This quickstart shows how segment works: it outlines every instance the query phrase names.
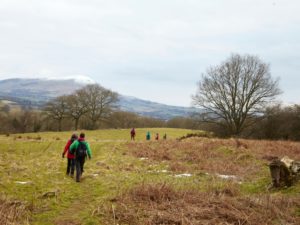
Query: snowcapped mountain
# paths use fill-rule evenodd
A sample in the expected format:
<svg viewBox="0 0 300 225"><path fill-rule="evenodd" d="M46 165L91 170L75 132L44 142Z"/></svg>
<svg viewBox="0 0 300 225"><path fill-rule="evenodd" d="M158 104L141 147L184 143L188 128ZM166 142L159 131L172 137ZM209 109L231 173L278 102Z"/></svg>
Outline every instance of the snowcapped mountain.
<svg viewBox="0 0 300 225"><path fill-rule="evenodd" d="M97 82L85 76L76 76L72 77L55 78L55 77L44 79L33 78L23 79L19 78L0 80L0 100L9 100L17 103L21 105L29 105L35 107L41 107L49 100L58 96L70 94L88 84L93 84ZM124 111L133 112L143 116L147 116L166 120L178 116L188 116L197 110L195 108L185 107L180 107L167 105L144 100L128 96L120 95L119 108Z"/></svg>
<svg viewBox="0 0 300 225"><path fill-rule="evenodd" d="M62 79L58 80L50 79L43 79L31 78L27 79L13 78L14 79L0 80L0 96L6 96L17 97L29 99L33 98L37 100L46 100L57 96L66 94L70 94L76 90L86 85L85 83L80 84L73 79L67 80L69 79Z"/></svg>

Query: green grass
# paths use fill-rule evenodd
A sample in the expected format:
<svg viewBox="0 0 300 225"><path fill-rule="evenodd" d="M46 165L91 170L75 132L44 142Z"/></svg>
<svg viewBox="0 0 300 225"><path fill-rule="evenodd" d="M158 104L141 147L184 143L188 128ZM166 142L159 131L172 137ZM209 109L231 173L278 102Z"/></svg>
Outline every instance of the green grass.
<svg viewBox="0 0 300 225"><path fill-rule="evenodd" d="M91 145L93 156L92 160L86 162L85 167L85 172L81 183L76 183L72 178L65 176L66 160L60 157L66 142L73 132L55 132L15 134L9 136L1 135L0 138L1 143L0 148L0 192L9 198L20 200L34 208L30 221L31 224L54 224L58 221L81 221L87 224L100 224L99 218L91 216L94 210L96 210L100 203L116 196L123 191L141 182L150 182L163 180L169 175L161 174L150 174L146 173L147 163L133 157L125 155L127 150L126 145L130 140L130 129L112 130L83 131L86 133L86 139ZM144 141L146 132L150 131L153 139L155 133L160 133L161 137L166 132L169 139L174 139L184 135L192 131L181 129L174 129L152 128L150 129L136 129L136 142ZM43 195L48 192L56 192L56 197L43 198ZM74 213L80 209L80 214ZM29 183L23 184L19 182L27 182Z"/></svg>
<svg viewBox="0 0 300 225"><path fill-rule="evenodd" d="M93 156L91 160L86 161L82 182L76 183L72 178L65 176L66 164L66 159L61 157L62 150L73 132L52 132L4 135L0 135L0 194L12 199L21 201L31 209L29 220L30 224L42 225L53 224L71 224L77 222L81 224L102 224L102 218L98 213L104 203L105 205L124 192L141 183L168 183L181 189L188 187L206 192L210 189L222 189L230 186L246 195L266 192L265 188L269 181L267 170L263 170L259 176L252 182L248 181L241 184L236 184L205 174L205 171L198 171L190 177L176 178L174 172L170 171L168 163L163 161L142 160L131 155L128 143L133 143L130 139L130 129L112 129L108 130L85 131L86 139L90 144ZM165 132L170 140L178 138L194 131L182 129L156 128L149 129L136 129L136 143L148 143L158 149L162 140L158 142L153 140L155 133L159 133L161 138ZM215 150L225 156L232 154L232 148L224 146ZM299 185L281 192L292 195L299 192ZM146 141L145 137L148 130L152 133L152 141ZM55 193L55 197L43 197L47 193ZM253 159L253 158L248 156L242 160ZM19 182L29 182L24 184ZM192 173L195 171L186 171Z"/></svg>

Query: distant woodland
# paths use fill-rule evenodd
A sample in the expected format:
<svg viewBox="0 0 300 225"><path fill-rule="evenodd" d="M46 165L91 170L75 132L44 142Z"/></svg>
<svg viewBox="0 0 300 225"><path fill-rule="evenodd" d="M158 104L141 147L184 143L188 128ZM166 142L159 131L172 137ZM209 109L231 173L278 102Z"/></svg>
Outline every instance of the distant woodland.
<svg viewBox="0 0 300 225"><path fill-rule="evenodd" d="M226 130L214 124L202 121L198 118L202 115L195 115L188 118L178 117L165 121L148 117L143 117L133 113L118 111L117 109L112 111L105 118L101 118L95 123L89 118L88 114L83 114L78 121L78 129L105 129L109 128L116 129L136 127L164 127L177 128L198 129L213 132L215 136L224 137L230 136ZM244 130L240 136L245 138L268 139L300 140L300 105L286 106L276 105L267 108L263 114L258 116L256 123ZM40 111L23 108L15 109L6 104L0 105L0 130L1 134L35 132L48 131L59 131L59 124L57 119L53 118L53 116L45 111ZM61 121L61 131L75 130L74 118L66 114Z"/></svg>

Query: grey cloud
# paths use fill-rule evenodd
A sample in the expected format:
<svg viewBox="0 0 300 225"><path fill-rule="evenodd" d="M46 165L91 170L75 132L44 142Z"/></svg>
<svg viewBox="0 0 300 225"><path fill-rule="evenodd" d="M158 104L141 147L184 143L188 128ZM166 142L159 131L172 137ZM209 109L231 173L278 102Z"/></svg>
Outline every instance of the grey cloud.
<svg viewBox="0 0 300 225"><path fill-rule="evenodd" d="M0 76L60 76L76 74L83 74L91 77L112 89L130 95L144 95L142 85L158 90L151 97L158 101L165 101L178 98L181 105L190 105L190 95L202 73L211 65L216 65L229 56L232 52L256 54L271 65L272 75L281 77L282 87L288 97L291 84L288 79L298 80L299 36L300 15L298 11L300 4L298 0L243 0L215 0L209 1L187 0L142 1L138 0L114 0L110 1L102 0L30 0L26 1L14 0L2 0L0 4L0 28L1 32L0 41ZM162 97L158 96L160 91L170 95ZM178 95L178 90L185 94ZM166 83L169 84L166 91Z"/></svg>

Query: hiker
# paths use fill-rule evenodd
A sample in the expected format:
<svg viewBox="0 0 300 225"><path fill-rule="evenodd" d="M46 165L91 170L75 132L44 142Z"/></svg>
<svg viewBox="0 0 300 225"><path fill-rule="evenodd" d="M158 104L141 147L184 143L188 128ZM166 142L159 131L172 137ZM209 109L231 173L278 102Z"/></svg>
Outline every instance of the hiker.
<svg viewBox="0 0 300 225"><path fill-rule="evenodd" d="M146 140L150 140L151 139L151 135L149 131L148 131L146 135Z"/></svg>
<svg viewBox="0 0 300 225"><path fill-rule="evenodd" d="M131 140L135 140L135 137L136 133L134 128L132 128L130 133L131 135Z"/></svg>
<svg viewBox="0 0 300 225"><path fill-rule="evenodd" d="M75 155L70 152L70 146L74 141L78 139L78 138L77 134L72 134L71 138L69 139L64 148L64 150L62 154L62 158L64 158L66 153L67 153L67 168L66 175L73 177L74 176L75 162Z"/></svg>
<svg viewBox="0 0 300 225"><path fill-rule="evenodd" d="M159 140L159 135L160 134L156 133L155 140Z"/></svg>
<svg viewBox="0 0 300 225"><path fill-rule="evenodd" d="M79 137L79 139L72 143L72 144L70 147L70 152L74 154L75 154L75 158L76 174L76 182L80 182L80 178L83 172L84 172L84 167L85 159L87 156L90 160L91 158L91 150L89 145L85 140L85 134L83 133L81 133Z"/></svg>
<svg viewBox="0 0 300 225"><path fill-rule="evenodd" d="M168 139L167 138L167 134L165 133L163 137L164 140Z"/></svg>

